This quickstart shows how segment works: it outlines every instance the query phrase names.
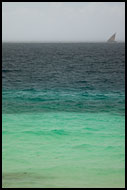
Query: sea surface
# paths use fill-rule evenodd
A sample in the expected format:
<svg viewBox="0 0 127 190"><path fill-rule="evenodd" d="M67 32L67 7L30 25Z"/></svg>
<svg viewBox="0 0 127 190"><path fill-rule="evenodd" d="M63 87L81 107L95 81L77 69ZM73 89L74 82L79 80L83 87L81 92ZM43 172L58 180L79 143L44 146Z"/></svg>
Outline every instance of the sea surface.
<svg viewBox="0 0 127 190"><path fill-rule="evenodd" d="M3 187L12 188L35 187L40 188L71 188L78 187L85 188L89 187L97 188L101 187L114 188L125 187L125 71L125 43L119 43L112 44L108 43L3 43L2 48L2 172L3 176L2 181Z"/></svg>

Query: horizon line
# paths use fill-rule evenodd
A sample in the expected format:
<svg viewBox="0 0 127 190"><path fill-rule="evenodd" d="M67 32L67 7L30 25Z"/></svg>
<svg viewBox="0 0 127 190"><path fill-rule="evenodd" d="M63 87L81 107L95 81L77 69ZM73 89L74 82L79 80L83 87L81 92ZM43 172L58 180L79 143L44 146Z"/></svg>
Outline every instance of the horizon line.
<svg viewBox="0 0 127 190"><path fill-rule="evenodd" d="M2 41L2 43L107 43L107 41ZM119 41L115 41L119 43L120 42L126 43L125 42L125 40L117 40Z"/></svg>

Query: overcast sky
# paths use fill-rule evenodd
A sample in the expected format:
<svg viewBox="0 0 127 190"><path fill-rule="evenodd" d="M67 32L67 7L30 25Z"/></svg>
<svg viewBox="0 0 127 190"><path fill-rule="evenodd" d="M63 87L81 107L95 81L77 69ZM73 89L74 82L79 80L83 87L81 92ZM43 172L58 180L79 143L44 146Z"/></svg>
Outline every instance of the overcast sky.
<svg viewBox="0 0 127 190"><path fill-rule="evenodd" d="M28 2L24 3L18 2L2 2L2 41L37 41L41 42L46 41L82 41L80 42L89 41L106 41L112 34L116 32L116 41L125 41L125 3L123 2L90 2L40 2Z"/></svg>

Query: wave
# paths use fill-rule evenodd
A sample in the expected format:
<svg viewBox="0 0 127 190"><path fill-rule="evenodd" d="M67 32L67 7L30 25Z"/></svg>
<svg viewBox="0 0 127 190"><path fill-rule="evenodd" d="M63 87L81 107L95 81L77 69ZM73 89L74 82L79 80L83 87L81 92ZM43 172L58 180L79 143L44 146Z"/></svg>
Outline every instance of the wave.
<svg viewBox="0 0 127 190"><path fill-rule="evenodd" d="M2 69L3 74L4 73L11 72L23 72L21 70L13 69L14 70L6 69Z"/></svg>
<svg viewBox="0 0 127 190"><path fill-rule="evenodd" d="M48 130L38 131L29 131L31 130L26 131L22 131L21 133L26 134L30 134L42 136L40 135L67 135L70 133L66 131L61 129L53 129L55 130L46 131Z"/></svg>
<svg viewBox="0 0 127 190"><path fill-rule="evenodd" d="M73 146L74 149L79 149L88 150L86 149L91 150L96 149L106 151L115 151L113 152L117 151L122 150L120 149L124 146L122 145L106 145L100 144L102 145L89 144L85 143L87 144L82 144Z"/></svg>
<svg viewBox="0 0 127 190"><path fill-rule="evenodd" d="M93 148L93 145L87 144L79 144L81 145L76 145L72 147L75 149L85 149L83 150L88 149L89 149Z"/></svg>

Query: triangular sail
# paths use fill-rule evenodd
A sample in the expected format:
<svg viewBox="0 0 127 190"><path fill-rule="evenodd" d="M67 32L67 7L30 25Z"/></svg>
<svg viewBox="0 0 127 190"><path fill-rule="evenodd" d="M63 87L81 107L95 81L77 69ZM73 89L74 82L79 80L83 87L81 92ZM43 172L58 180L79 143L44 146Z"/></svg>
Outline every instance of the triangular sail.
<svg viewBox="0 0 127 190"><path fill-rule="evenodd" d="M116 33L114 34L109 38L107 42L115 42L115 39Z"/></svg>

